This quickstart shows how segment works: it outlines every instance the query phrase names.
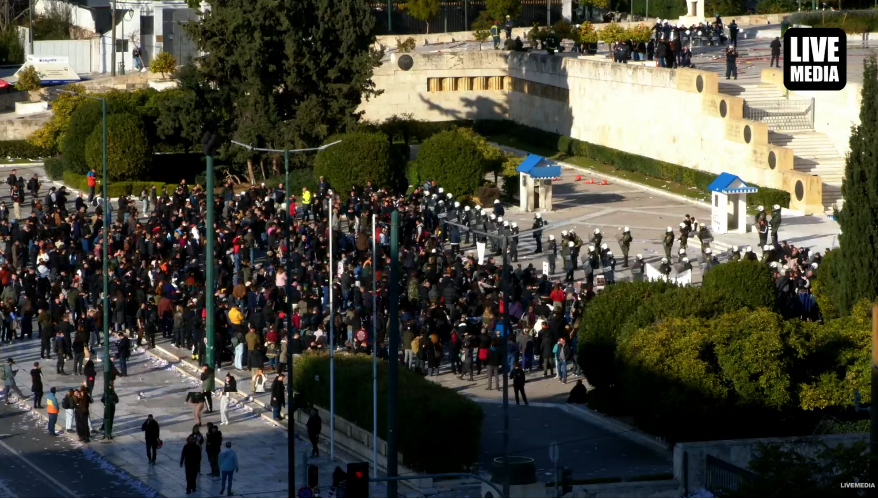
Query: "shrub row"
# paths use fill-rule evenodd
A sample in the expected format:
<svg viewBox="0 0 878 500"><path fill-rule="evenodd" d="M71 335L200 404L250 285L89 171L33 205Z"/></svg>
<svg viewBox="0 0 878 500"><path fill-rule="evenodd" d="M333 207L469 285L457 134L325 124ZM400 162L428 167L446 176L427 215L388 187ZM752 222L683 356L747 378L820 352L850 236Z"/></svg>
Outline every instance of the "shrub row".
<svg viewBox="0 0 878 500"><path fill-rule="evenodd" d="M4 141L0 141L0 159L28 159L35 160L41 158L46 158L52 156L52 152L44 148L33 145L24 140L8 140Z"/></svg>
<svg viewBox="0 0 878 500"><path fill-rule="evenodd" d="M149 193L153 185L156 188L159 195L164 186L170 195L177 187L177 184L166 184L159 182L137 181L130 182L110 182L107 188L107 193L110 198L117 198L121 196L139 196L144 189ZM84 193L88 192L87 176L69 171L64 171L61 177L63 183L73 189ZM100 184L100 180L95 193L99 195L101 193Z"/></svg>
<svg viewBox="0 0 878 500"><path fill-rule="evenodd" d="M484 415L480 406L456 391L431 382L407 370L400 370L398 392L398 441L404 464L413 470L431 473L465 471L477 462ZM365 356L335 356L335 411L337 415L364 429L371 430L373 426L372 375L372 360ZM324 355L304 355L296 363L294 388L305 402L329 409L330 358ZM387 439L387 424L388 390L387 363L379 363L378 368L378 434L381 439ZM442 424L452 424L454 430L450 433Z"/></svg>
<svg viewBox="0 0 878 500"><path fill-rule="evenodd" d="M556 150L564 154L580 156L608 165L620 170L635 172L654 178L675 182L707 191L708 185L716 178L714 174L614 149L531 127L509 122L500 129L506 134L516 137L518 140L542 147ZM760 205L769 207L776 204L788 209L791 197L788 192L771 188L759 187L758 193L747 197L748 204L754 207Z"/></svg>
<svg viewBox="0 0 878 500"><path fill-rule="evenodd" d="M845 29L846 32L852 33L873 32L878 31L878 11L872 9L868 10L821 11L801 12L797 12L790 15L788 19L792 25L801 25L815 27L833 27Z"/></svg>

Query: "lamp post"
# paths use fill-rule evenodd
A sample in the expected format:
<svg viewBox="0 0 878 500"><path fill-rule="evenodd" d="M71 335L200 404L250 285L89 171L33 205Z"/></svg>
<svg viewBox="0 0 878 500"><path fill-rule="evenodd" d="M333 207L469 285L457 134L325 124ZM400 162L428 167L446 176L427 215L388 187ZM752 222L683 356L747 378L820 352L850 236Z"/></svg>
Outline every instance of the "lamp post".
<svg viewBox="0 0 878 500"><path fill-rule="evenodd" d="M292 272L291 265L291 236L290 231L291 223L290 210L289 161L291 153L296 153L316 151L320 151L343 142L339 140L319 147L292 150L288 149L283 150L262 148L255 148L249 145L234 141L231 143L252 151L283 153L285 177L284 186L286 202L284 235L285 239L285 270L287 278L285 293L287 323L286 328L288 354L287 373L287 391L288 407L292 408L294 398L293 381L293 355L291 351L292 343L292 304L290 298L292 291L290 276ZM288 431L288 492L289 498L296 498L295 477L295 451L294 430L292 426ZM332 237L332 228L330 219L330 242Z"/></svg>
<svg viewBox="0 0 878 500"><path fill-rule="evenodd" d="M113 400L109 397L111 364L110 355L108 276L109 272L108 259L109 228L107 222L109 218L110 205L108 197L107 148L108 139L107 130L107 103L105 98L83 95L72 91L62 90L62 92L101 102L102 122L102 202L104 222L102 229L102 255L103 319L104 359L103 367L104 377L105 410L104 415L104 439L108 438L112 435L111 422L109 416L114 405Z"/></svg>
<svg viewBox="0 0 878 500"><path fill-rule="evenodd" d="M202 138L202 150L206 157L206 182L205 247L204 252L205 274L205 331L207 344L205 351L206 360L199 360L212 369L216 366L215 359L215 302L214 297L215 293L214 270L215 259L214 252L215 235L214 218L215 214L214 183L214 156L219 146L219 141L215 133L207 131Z"/></svg>

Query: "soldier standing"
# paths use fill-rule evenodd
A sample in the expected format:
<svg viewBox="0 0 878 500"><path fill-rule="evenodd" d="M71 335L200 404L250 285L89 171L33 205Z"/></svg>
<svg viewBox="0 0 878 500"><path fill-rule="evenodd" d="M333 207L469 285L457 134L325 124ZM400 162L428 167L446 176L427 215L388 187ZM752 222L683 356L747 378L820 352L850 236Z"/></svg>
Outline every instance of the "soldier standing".
<svg viewBox="0 0 878 500"><path fill-rule="evenodd" d="M536 247L535 254L539 254L542 253L542 232L541 228L545 226L546 224L542 217L540 213L535 214L532 226L532 229L536 230L533 234L533 238L535 241Z"/></svg>
<svg viewBox="0 0 878 500"><path fill-rule="evenodd" d="M629 267L628 256L631 242L633 238L630 233L630 229L626 226L623 231L623 235L619 243L620 247L622 251L624 261L623 263L623 267Z"/></svg>
<svg viewBox="0 0 878 500"><path fill-rule="evenodd" d="M671 257L671 252L673 244L674 238L673 232L673 228L669 226L666 230L666 233L663 238L663 245L667 261L670 261Z"/></svg>
<svg viewBox="0 0 878 500"><path fill-rule="evenodd" d="M771 236L773 245L778 245L778 231L781 224L781 207L775 203L771 214L770 225Z"/></svg>

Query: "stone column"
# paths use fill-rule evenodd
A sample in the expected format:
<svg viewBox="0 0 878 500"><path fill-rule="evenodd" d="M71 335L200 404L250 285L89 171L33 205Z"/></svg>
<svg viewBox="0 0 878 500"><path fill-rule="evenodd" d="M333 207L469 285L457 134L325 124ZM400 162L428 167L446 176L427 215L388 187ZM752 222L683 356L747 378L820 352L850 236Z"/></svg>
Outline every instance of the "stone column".
<svg viewBox="0 0 878 500"><path fill-rule="evenodd" d="M566 21L571 22L572 18L572 0L562 0L562 18Z"/></svg>

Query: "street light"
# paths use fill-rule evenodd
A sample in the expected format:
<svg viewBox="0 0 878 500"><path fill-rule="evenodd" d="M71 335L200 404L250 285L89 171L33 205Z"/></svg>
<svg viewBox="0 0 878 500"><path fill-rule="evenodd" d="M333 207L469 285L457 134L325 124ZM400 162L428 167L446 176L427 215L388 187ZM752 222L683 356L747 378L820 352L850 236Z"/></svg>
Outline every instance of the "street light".
<svg viewBox="0 0 878 500"><path fill-rule="evenodd" d="M108 277L109 271L108 267L109 217L110 205L107 191L108 187L107 161L107 103L105 98L84 95L68 90L61 90L61 92L101 102L102 114L102 146L103 150L102 167L102 198L104 223L102 229L102 246L103 310L104 367L104 387L105 401L104 424L104 438L109 439L112 434L110 414L110 410L114 405L113 399L109 397L110 377L110 344L109 321Z"/></svg>
<svg viewBox="0 0 878 500"><path fill-rule="evenodd" d="M235 141L230 142L251 151L284 153L284 161L285 179L284 188L286 201L285 206L285 226L284 230L286 251L285 256L285 267L287 279L285 290L285 296L287 320L287 343L288 352L287 377L288 406L292 408L294 398L293 383L293 355L291 351L292 345L292 304L290 298L292 291L292 282L290 278L292 272L290 255L291 251L290 226L291 226L290 213L289 159L291 153L296 153L316 151L321 151L343 142L339 140L316 148L308 148L291 150L287 149L282 150L262 148L257 148ZM294 432L292 420L288 419L289 424L288 435L288 480L289 498L296 498L295 479L295 451ZM333 236L330 231L330 242ZM332 271L330 267L330 277Z"/></svg>

